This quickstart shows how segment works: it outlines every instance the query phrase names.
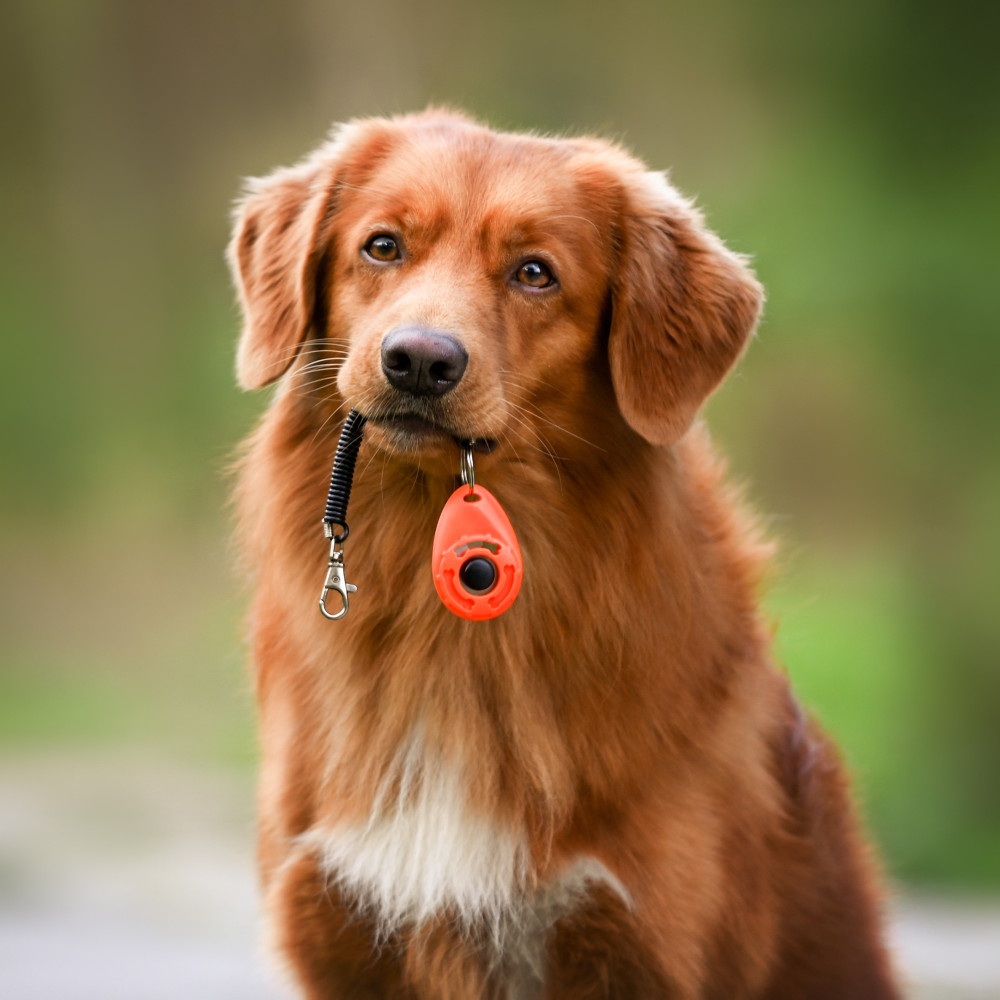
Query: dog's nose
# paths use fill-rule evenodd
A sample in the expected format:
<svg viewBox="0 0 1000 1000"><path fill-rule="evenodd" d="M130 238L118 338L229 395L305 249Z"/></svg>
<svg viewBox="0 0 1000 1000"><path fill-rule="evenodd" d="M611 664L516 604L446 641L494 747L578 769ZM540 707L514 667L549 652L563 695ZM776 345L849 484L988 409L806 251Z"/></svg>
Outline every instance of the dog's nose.
<svg viewBox="0 0 1000 1000"><path fill-rule="evenodd" d="M454 388L465 374L469 356L459 341L449 334L416 326L397 328L385 336L382 343L381 358L382 368L389 382L398 390L419 396L425 395L442 396Z"/></svg>

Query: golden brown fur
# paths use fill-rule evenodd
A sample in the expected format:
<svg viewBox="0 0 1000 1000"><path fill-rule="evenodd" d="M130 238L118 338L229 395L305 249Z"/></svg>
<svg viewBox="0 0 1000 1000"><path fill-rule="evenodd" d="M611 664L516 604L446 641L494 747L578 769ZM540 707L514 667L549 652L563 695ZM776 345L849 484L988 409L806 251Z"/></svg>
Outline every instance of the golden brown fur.
<svg viewBox="0 0 1000 1000"><path fill-rule="evenodd" d="M743 261L707 230L693 206L622 150L595 139L555 140L493 132L453 113L431 112L399 119L353 122L300 165L255 183L240 207L231 253L246 322L237 368L246 388L282 379L269 410L245 449L238 491L242 542L256 575L252 622L261 722L260 863L268 910L279 947L307 997L500 998L886 998L896 996L880 941L876 894L836 754L802 715L771 658L755 595L766 551L729 491L695 412L739 356L756 323L762 293ZM509 882L482 904L444 903L430 916L390 919L338 871L368 850L363 837L381 823L401 871L412 861L390 824L436 795L437 781L461 818L456 839L515 846ZM456 484L460 438L496 445L476 458L477 477L501 500L518 534L524 557L524 588L511 610L492 622L465 622L442 607L431 582L430 547L438 514ZM371 417L358 464L345 555L356 593L347 619L331 624L316 609L327 554L318 523L337 432L351 406ZM408 323L457 336L469 354L467 373L447 395L402 403L379 368L382 337ZM361 251L372 234L386 231L406 250L401 259L379 265ZM559 284L540 290L519 285L516 268L527 258L549 264ZM444 429L412 431L387 418L402 408ZM457 860L458 875L477 885L481 869Z"/></svg>

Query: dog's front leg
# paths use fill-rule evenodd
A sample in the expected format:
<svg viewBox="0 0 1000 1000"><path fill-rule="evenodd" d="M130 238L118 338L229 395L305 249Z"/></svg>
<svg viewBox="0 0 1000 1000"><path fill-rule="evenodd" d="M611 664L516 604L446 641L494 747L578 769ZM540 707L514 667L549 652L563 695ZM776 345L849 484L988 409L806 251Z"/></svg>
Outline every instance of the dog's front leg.
<svg viewBox="0 0 1000 1000"><path fill-rule="evenodd" d="M287 963L308 1000L373 1000L390 997L402 1000L417 1000L420 995L408 987L398 948L391 942L376 942L374 923L348 906L311 851L292 855L269 879L266 902L278 950Z"/></svg>
<svg viewBox="0 0 1000 1000"><path fill-rule="evenodd" d="M459 1000L498 1000L503 994L485 949L458 932L454 921L446 917L417 929L402 930L380 941L374 921L346 902L312 851L294 854L269 880L267 904L279 948L308 1000Z"/></svg>
<svg viewBox="0 0 1000 1000"><path fill-rule="evenodd" d="M521 996L511 994L505 985L485 939L473 931L460 931L455 921L446 915L408 934L405 944L404 968L408 984L420 1000L522 1000Z"/></svg>
<svg viewBox="0 0 1000 1000"><path fill-rule="evenodd" d="M644 943L633 915L619 896L609 889L597 889L592 891L587 903L558 921L550 933L546 951L544 1000L693 1000L693 996L668 977L652 950Z"/></svg>

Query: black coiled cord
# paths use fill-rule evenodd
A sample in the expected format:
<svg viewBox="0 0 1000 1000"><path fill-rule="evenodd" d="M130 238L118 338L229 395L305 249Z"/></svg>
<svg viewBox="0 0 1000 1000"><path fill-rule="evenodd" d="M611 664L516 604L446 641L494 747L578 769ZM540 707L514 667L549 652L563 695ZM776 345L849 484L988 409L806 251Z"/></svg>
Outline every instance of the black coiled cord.
<svg viewBox="0 0 1000 1000"><path fill-rule="evenodd" d="M357 456L361 444L364 426L367 421L366 417L352 408L345 422L341 432L334 460L325 511L325 515L322 520L325 536L343 544L349 533L349 529L346 519L347 507L349 502ZM343 530L339 533L334 532L334 526L340 526Z"/></svg>

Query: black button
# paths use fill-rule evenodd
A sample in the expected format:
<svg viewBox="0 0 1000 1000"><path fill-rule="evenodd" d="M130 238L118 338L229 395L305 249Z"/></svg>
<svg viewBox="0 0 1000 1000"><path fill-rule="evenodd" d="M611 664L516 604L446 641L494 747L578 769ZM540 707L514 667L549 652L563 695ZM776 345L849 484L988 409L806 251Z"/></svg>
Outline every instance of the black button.
<svg viewBox="0 0 1000 1000"><path fill-rule="evenodd" d="M462 585L469 593L479 595L487 593L492 590L497 580L497 570L495 564L488 558L477 556L469 559L464 562L459 571L459 578Z"/></svg>

